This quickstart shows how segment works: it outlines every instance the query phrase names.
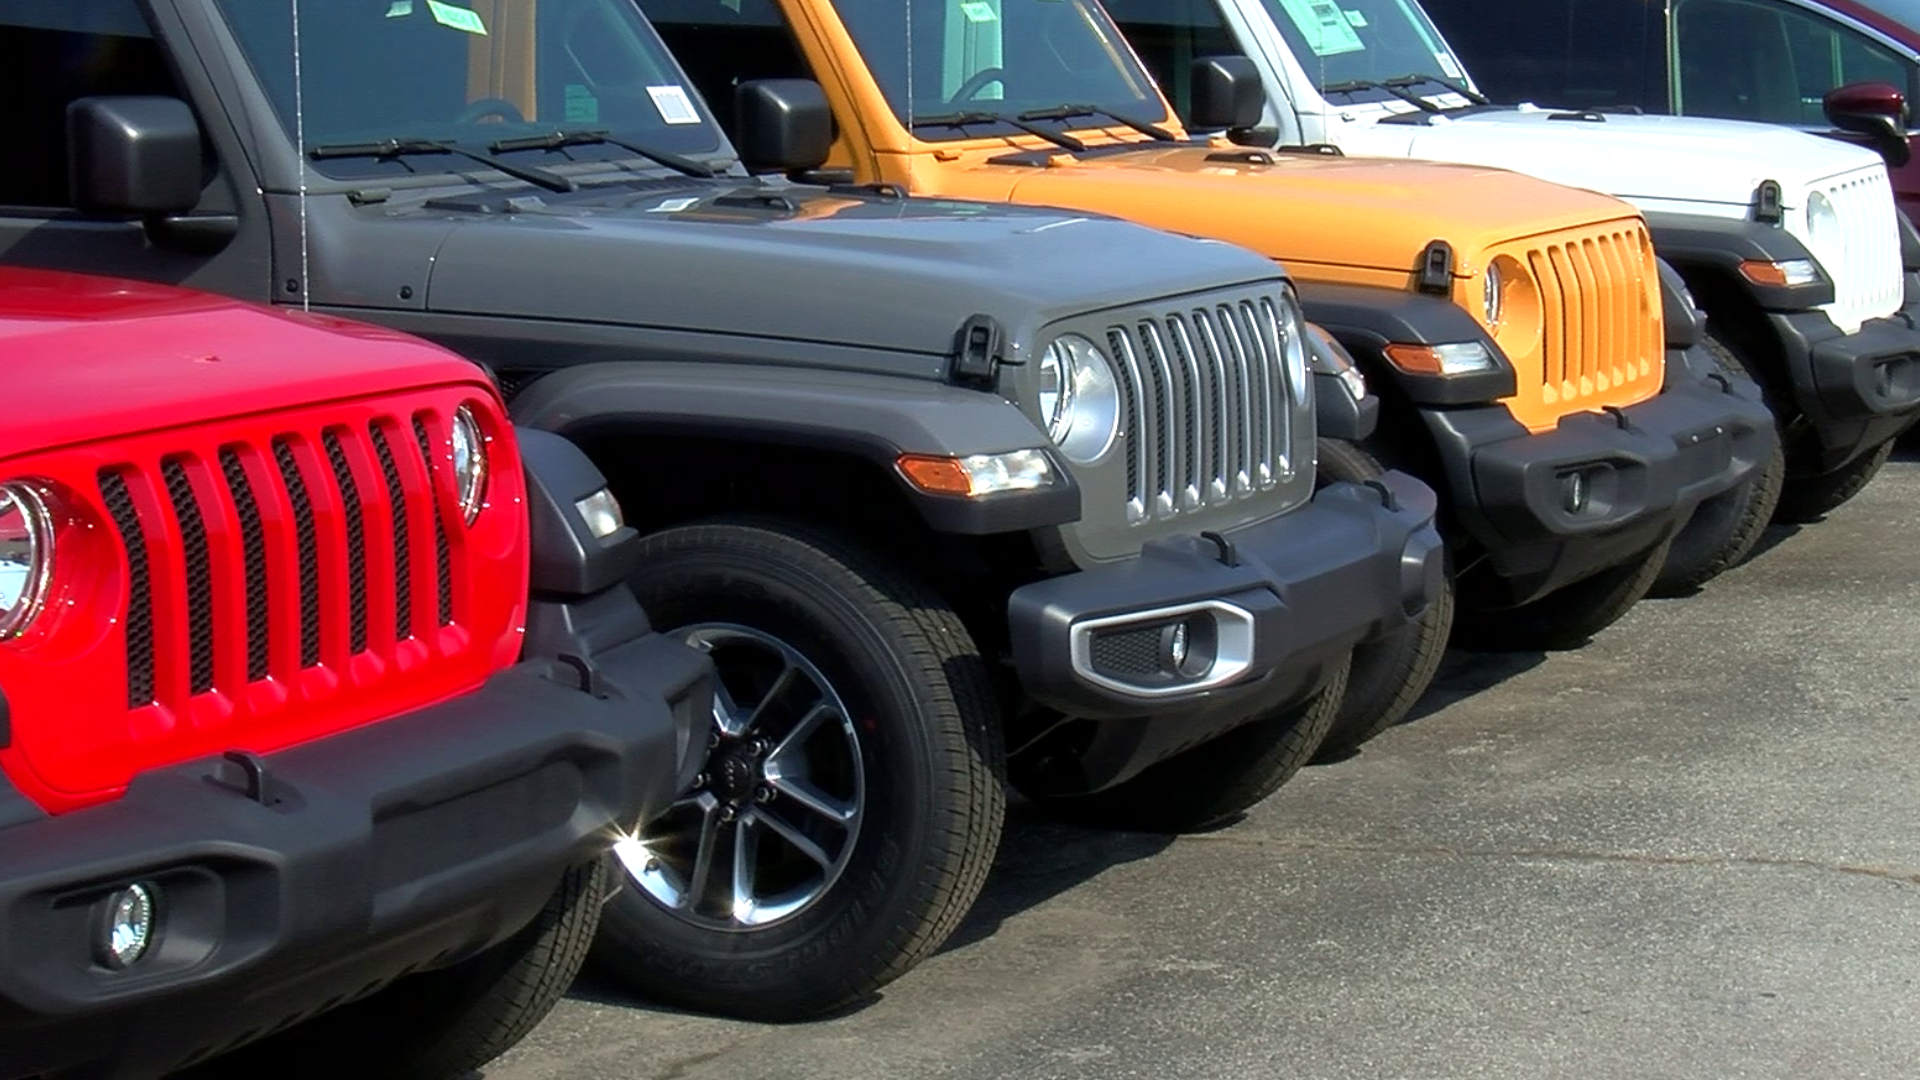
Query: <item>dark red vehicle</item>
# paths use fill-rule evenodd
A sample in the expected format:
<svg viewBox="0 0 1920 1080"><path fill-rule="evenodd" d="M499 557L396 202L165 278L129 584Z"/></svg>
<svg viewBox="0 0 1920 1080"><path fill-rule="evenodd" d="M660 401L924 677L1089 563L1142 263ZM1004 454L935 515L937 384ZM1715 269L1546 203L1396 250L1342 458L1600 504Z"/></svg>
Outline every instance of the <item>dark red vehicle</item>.
<svg viewBox="0 0 1920 1080"><path fill-rule="evenodd" d="M0 268L0 360L8 389L0 426L0 1077L152 1077L245 1044L274 1055L271 1075L456 1077L500 1053L540 1020L572 978L598 915L601 865L614 822L646 819L686 784L711 698L704 658L651 632L626 583L637 545L596 470L563 438L513 429L492 384L476 365L397 333L140 283Z"/></svg>
<svg viewBox="0 0 1920 1080"><path fill-rule="evenodd" d="M1474 77L1479 89L1496 100L1592 109L1637 108L1641 111L1779 123L1821 133L1839 132L1886 154L1898 199L1912 215L1920 205L1920 165L1908 130L1910 104L1920 92L1920 0L1566 0L1424 0L1425 7Z"/></svg>

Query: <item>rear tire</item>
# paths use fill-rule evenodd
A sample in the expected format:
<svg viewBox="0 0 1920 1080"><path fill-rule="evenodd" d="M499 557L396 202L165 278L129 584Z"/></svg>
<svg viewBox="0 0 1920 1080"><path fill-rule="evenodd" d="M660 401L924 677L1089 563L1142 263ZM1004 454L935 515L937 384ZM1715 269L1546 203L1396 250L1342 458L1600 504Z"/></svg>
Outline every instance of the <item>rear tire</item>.
<svg viewBox="0 0 1920 1080"><path fill-rule="evenodd" d="M1889 440L1840 469L1820 476L1787 480L1775 517L1784 523L1803 524L1814 522L1850 500L1865 488L1890 458L1897 440Z"/></svg>
<svg viewBox="0 0 1920 1080"><path fill-rule="evenodd" d="M620 888L604 911L595 963L650 998L680 1006L759 1020L784 1021L816 1016L862 1000L930 954L953 932L978 896L999 843L1005 809L1003 736L985 664L964 625L940 596L887 561L846 539L792 524L728 522L676 528L648 537L634 587L656 625L710 652L719 677L712 745L702 779L672 809L614 850Z"/></svg>
<svg viewBox="0 0 1920 1080"><path fill-rule="evenodd" d="M1340 706L1348 680L1348 665L1343 662L1325 687L1304 702L1237 727L1216 738L1153 765L1122 783L1087 796L1041 796L1035 801L1054 816L1083 826L1142 832L1181 834L1225 824L1271 795L1307 763L1324 738Z"/></svg>
<svg viewBox="0 0 1920 1080"><path fill-rule="evenodd" d="M272 1076L279 1080L336 1080L348 1076L370 1080L460 1080L516 1045L548 1015L570 986L587 955L606 889L605 864L599 859L570 868L544 908L526 928L493 948L451 967L406 977L371 995L178 1076L174 1080L211 1080L215 1077Z"/></svg>
<svg viewBox="0 0 1920 1080"><path fill-rule="evenodd" d="M1346 757L1364 743L1404 718L1430 685L1439 668L1454 619L1454 597L1450 569L1442 578L1441 592L1416 619L1382 639L1357 646L1353 652L1347 688L1329 730L1313 760L1320 763ZM1384 471L1379 462L1363 449L1342 440L1319 438L1319 485L1331 482L1363 483L1379 477Z"/></svg>
<svg viewBox="0 0 1920 1080"><path fill-rule="evenodd" d="M1649 594L1657 596L1686 595L1742 561L1751 552L1780 505L1786 468L1784 449L1777 440L1769 456L1746 479L1728 491L1702 502L1676 539ZM1754 378L1752 371L1729 342L1709 327L1703 343L1721 372L1730 377L1738 375Z"/></svg>
<svg viewBox="0 0 1920 1080"><path fill-rule="evenodd" d="M1647 593L1666 560L1671 541L1665 541L1628 562L1580 580L1536 600L1512 608L1463 611L1457 617L1454 644L1474 651L1501 651L1561 650L1579 647L1597 633L1620 619Z"/></svg>

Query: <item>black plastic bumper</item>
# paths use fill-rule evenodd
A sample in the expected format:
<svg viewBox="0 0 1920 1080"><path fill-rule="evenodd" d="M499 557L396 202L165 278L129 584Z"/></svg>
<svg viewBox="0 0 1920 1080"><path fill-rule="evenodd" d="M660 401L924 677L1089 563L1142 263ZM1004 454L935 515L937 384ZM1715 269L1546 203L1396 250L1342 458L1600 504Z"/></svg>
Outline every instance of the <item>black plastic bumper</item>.
<svg viewBox="0 0 1920 1080"><path fill-rule="evenodd" d="M554 661L523 662L455 700L266 757L269 781L259 799L246 795L243 770L216 759L145 773L114 803L0 830L0 1078L83 1067L87 1076L147 1075L379 985L409 971L452 963L506 938L535 915L567 866L601 852L612 828L663 809L678 790L711 706L705 658L649 631L631 598L633 635L591 658L592 693L575 666ZM159 887L160 936L128 971L112 973L94 960L102 901L133 881Z"/></svg>
<svg viewBox="0 0 1920 1080"><path fill-rule="evenodd" d="M1015 591L1008 602L1012 652L1024 690L1036 701L1073 717L1114 719L1144 715L1241 719L1310 694L1318 685L1315 670L1355 644L1405 623L1437 594L1441 571L1440 542L1434 524L1437 501L1431 489L1406 474L1389 472L1377 488L1335 483L1319 491L1311 502L1282 517L1221 535L1192 536L1147 543L1139 557L1037 582ZM1183 674L1162 666L1161 636L1187 612L1200 621L1234 622L1214 629L1212 670ZM1191 655L1206 656L1207 634L1203 628L1190 635Z"/></svg>
<svg viewBox="0 0 1920 1080"><path fill-rule="evenodd" d="M1752 382L1681 378L1653 399L1627 408L1564 417L1554 431L1530 434L1502 407L1423 411L1456 497L1452 508L1465 530L1484 551L1497 583L1477 602L1521 604L1637 556L1681 527L1701 501L1733 488L1770 454L1777 438L1772 417ZM1585 504L1571 510L1570 476L1581 475Z"/></svg>
<svg viewBox="0 0 1920 1080"><path fill-rule="evenodd" d="M1814 475L1835 470L1895 436L1920 417L1920 303L1910 299L1903 309L1892 316L1868 320L1853 334L1843 334L1822 311L1770 312L1768 317L1783 347L1796 398L1817 446L1812 453L1795 453L1788 464L1795 475Z"/></svg>

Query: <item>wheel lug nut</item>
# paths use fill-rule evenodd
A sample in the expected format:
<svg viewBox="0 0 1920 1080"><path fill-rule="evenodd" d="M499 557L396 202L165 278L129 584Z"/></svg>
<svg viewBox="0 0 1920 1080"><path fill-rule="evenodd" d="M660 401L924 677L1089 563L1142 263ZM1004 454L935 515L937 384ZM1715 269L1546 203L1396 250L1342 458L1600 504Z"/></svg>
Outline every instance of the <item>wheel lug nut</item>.
<svg viewBox="0 0 1920 1080"><path fill-rule="evenodd" d="M726 824L731 823L735 820L737 813L735 807L730 804L721 806L718 812L718 816L721 823Z"/></svg>
<svg viewBox="0 0 1920 1080"><path fill-rule="evenodd" d="M708 741L709 748L716 748L720 745L722 738L721 734L716 730L710 733Z"/></svg>
<svg viewBox="0 0 1920 1080"><path fill-rule="evenodd" d="M764 756L770 748L768 743L763 739L755 739L749 744L748 749L749 753L755 757Z"/></svg>
<svg viewBox="0 0 1920 1080"><path fill-rule="evenodd" d="M696 789L703 789L709 786L710 778L707 773L701 772L694 778L692 786Z"/></svg>
<svg viewBox="0 0 1920 1080"><path fill-rule="evenodd" d="M769 785L759 785L754 792L754 798L757 803L764 804L770 803L776 798L777 792Z"/></svg>

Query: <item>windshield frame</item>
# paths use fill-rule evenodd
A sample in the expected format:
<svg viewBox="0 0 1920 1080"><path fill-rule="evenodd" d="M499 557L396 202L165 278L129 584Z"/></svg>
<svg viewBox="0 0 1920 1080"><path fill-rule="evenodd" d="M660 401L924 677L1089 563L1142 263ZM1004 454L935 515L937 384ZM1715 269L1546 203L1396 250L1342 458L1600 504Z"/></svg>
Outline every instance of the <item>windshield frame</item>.
<svg viewBox="0 0 1920 1080"><path fill-rule="evenodd" d="M258 70L255 57L225 14L227 0L177 5L171 7L193 29L188 39L218 42L217 59L208 65L209 74L223 86L217 94L247 133L239 142L265 192L332 194L384 189L404 190L449 186L521 186L527 182L456 154L410 155L377 163L365 158L302 159L291 108L284 113ZM621 147L609 145L570 147L554 152L510 152L505 155L512 163L543 169L583 182L649 181L669 177L692 184L713 182L688 176ZM737 152L673 54L634 3L631 8L636 33L660 55L663 75L675 77L699 117L698 129L708 136L706 149L675 149L676 153L713 168L718 179L745 176ZM492 141L555 131L598 131L643 144L650 144L649 131L599 122L578 121L554 123L539 121L523 125L485 125L484 134L454 141L461 149L487 154ZM319 135L307 128L304 149L357 140L345 135ZM328 0L300 0L302 13ZM410 135L402 123L393 134ZM619 2L613 6L624 13L629 5Z"/></svg>
<svg viewBox="0 0 1920 1080"><path fill-rule="evenodd" d="M862 114L881 117L909 151L947 150L971 144L999 147L1037 143L1049 151L1062 149L1012 124L968 124L961 128L921 124L925 119L972 111L1002 111L999 99L980 99L946 108L908 111L888 93L842 8L842 0L828 0L822 17L833 21L828 34L839 33L859 65L847 76L855 83L847 88L870 106ZM1093 105L1163 129L1183 140L1188 136L1166 98L1121 31L1096 0L1062 0L1082 12L1115 52L1115 70L1142 86L1143 96L1138 107L1119 101L1021 102L1022 109L1066 105ZM1116 144L1169 145L1102 115L1035 121L1055 128L1059 134L1082 139L1095 146Z"/></svg>

